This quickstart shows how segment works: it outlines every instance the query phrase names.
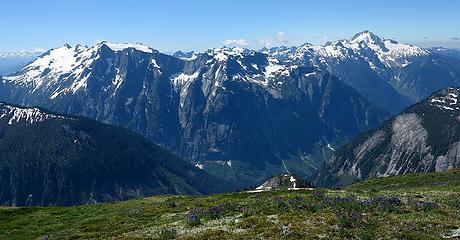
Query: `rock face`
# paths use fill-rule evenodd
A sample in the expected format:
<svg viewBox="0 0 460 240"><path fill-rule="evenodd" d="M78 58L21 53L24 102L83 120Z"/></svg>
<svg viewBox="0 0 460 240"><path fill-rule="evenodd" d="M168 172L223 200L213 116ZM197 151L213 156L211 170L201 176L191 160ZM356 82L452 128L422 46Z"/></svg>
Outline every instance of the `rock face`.
<svg viewBox="0 0 460 240"><path fill-rule="evenodd" d="M262 190L267 191L272 190L291 189L310 188L311 186L305 181L300 178L300 177L292 175L288 173L286 173L279 176L271 178L255 189L258 190Z"/></svg>
<svg viewBox="0 0 460 240"><path fill-rule="evenodd" d="M319 174L317 181L320 185L346 185L359 180L370 178L421 172L443 171L460 167L460 157L459 153L460 139L460 105L458 101L460 89L456 88L447 88L438 92L421 102L407 109L390 121L386 123L380 128L363 135L338 150Z"/></svg>
<svg viewBox="0 0 460 240"><path fill-rule="evenodd" d="M185 161L152 143L143 137L128 130L100 123L90 119L53 113L37 108L27 108L0 103L0 204L17 206L30 205L71 205L120 200L157 194L205 194L232 190L232 185L208 174Z"/></svg>
<svg viewBox="0 0 460 240"><path fill-rule="evenodd" d="M207 171L224 178L237 181L241 185L252 185L276 174L283 172L285 168L308 179L313 179L324 158L332 152L331 148L341 144L363 131L376 127L390 115L372 105L355 90L327 72L317 67L292 64L263 53L239 48L228 48L212 49L200 54L193 53L181 55L183 59L162 54L141 44L123 44L101 43L91 47L66 46L48 51L17 74L4 77L0 84L0 95L3 100L19 104L43 106L57 112L80 115L130 129L165 147Z"/></svg>

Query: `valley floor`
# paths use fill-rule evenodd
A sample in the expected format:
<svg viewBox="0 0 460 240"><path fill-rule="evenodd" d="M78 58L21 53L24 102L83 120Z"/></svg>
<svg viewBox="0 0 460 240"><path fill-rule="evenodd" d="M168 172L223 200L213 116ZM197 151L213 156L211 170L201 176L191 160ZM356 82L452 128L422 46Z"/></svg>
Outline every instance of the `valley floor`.
<svg viewBox="0 0 460 240"><path fill-rule="evenodd" d="M68 207L32 207L16 208L8 207L0 208L0 239L185 239L444 239L460 239L460 171L456 170L444 173L422 174L376 179L362 182L342 190L328 190L322 189L290 191L275 191L255 193L234 193L200 197L194 196L160 196L113 203Z"/></svg>

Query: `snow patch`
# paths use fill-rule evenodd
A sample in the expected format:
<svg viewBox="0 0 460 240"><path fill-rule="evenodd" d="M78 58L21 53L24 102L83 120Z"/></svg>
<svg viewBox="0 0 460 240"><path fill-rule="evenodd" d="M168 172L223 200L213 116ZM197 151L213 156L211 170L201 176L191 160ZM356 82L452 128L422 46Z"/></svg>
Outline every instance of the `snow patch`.
<svg viewBox="0 0 460 240"><path fill-rule="evenodd" d="M333 151L336 151L328 142L327 147L327 148Z"/></svg>
<svg viewBox="0 0 460 240"><path fill-rule="evenodd" d="M114 51L123 51L123 50L131 48L140 51L148 53L153 53L153 49L147 46L140 43L119 43L107 42L102 43L104 44Z"/></svg>
<svg viewBox="0 0 460 240"><path fill-rule="evenodd" d="M198 77L199 76L199 72L198 71L192 74L186 74L182 73L178 75L174 76L173 75L172 81L175 87L176 86L182 86L186 84L188 82L192 81Z"/></svg>
<svg viewBox="0 0 460 240"><path fill-rule="evenodd" d="M131 105L133 101L133 97L128 97L124 105L127 106Z"/></svg>
<svg viewBox="0 0 460 240"><path fill-rule="evenodd" d="M452 88L448 88L442 92L431 97L428 102L432 105L444 110L455 111L460 106L458 101L458 97L460 90L458 89Z"/></svg>
<svg viewBox="0 0 460 240"><path fill-rule="evenodd" d="M157 63L155 59L153 57L151 60L151 64L154 65L152 66L159 69L160 67Z"/></svg>
<svg viewBox="0 0 460 240"><path fill-rule="evenodd" d="M195 164L195 168L196 167L200 169L203 170L204 166L204 165L198 162L198 163Z"/></svg>
<svg viewBox="0 0 460 240"><path fill-rule="evenodd" d="M36 108L24 108L9 106L0 102L0 119L5 118L9 118L8 123L10 125L21 122L25 122L31 124L38 123L36 122L41 122L48 119L73 119L71 118L52 114L44 113L40 109Z"/></svg>
<svg viewBox="0 0 460 240"><path fill-rule="evenodd" d="M266 78L273 78L279 75L279 74L283 75L288 76L290 75L289 70L283 65L275 58L269 58L269 63L265 68L264 74Z"/></svg>

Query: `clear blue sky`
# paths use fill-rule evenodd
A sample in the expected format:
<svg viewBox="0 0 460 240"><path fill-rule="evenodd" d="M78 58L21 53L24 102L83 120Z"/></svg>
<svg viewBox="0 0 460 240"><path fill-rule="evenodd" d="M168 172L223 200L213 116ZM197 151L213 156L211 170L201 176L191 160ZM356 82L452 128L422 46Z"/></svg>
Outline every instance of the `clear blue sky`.
<svg viewBox="0 0 460 240"><path fill-rule="evenodd" d="M76 1L38 0L0 0L0 51L32 50L39 48L47 49L67 43L72 45L79 43L90 45L101 40L120 42L141 42L162 51L185 50L199 50L233 44L245 45L250 48L258 48L264 45L297 45L304 42L319 43L340 38L348 38L358 32L367 29L381 36L424 46L439 45L460 48L460 0L387 0L383 1L357 0L342 1L272 0L234 0L230 1L206 0L169 0L161 1L133 0L129 1L85 0Z"/></svg>

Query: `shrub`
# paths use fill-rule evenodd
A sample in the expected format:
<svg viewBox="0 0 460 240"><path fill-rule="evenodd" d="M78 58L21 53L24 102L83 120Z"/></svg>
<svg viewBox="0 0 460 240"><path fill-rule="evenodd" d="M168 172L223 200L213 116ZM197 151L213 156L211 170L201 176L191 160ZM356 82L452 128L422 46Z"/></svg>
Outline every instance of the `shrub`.
<svg viewBox="0 0 460 240"><path fill-rule="evenodd" d="M252 209L248 207L244 207L242 210L242 215L245 219L246 218L252 215L253 214L253 210Z"/></svg>
<svg viewBox="0 0 460 240"><path fill-rule="evenodd" d="M320 200L324 199L325 198L325 194L321 191L315 190L313 192L313 196L319 199Z"/></svg>
<svg viewBox="0 0 460 240"><path fill-rule="evenodd" d="M379 208L388 212L399 212L402 210L398 207L400 207L403 205L403 201L399 197L391 196L377 196L363 201L364 206L371 207L375 207Z"/></svg>
<svg viewBox="0 0 460 240"><path fill-rule="evenodd" d="M167 201L166 204L168 207L169 208L177 208L178 207L175 201L169 200L171 201Z"/></svg>
<svg viewBox="0 0 460 240"><path fill-rule="evenodd" d="M328 207L332 208L336 208L343 209L347 211L350 209L361 210L363 206L362 202L358 200L355 196L341 197L333 197L325 196L321 207L324 208L328 208Z"/></svg>
<svg viewBox="0 0 460 240"><path fill-rule="evenodd" d="M159 236L160 234L160 239L176 239L177 237L177 231L175 229L171 228L163 228L163 230L162 228L160 232Z"/></svg>
<svg viewBox="0 0 460 240"><path fill-rule="evenodd" d="M237 208L237 204L233 203L223 203L218 205L210 207L206 210L203 213L204 216L211 219L216 219L220 217L225 213L229 211L233 211Z"/></svg>
<svg viewBox="0 0 460 240"><path fill-rule="evenodd" d="M378 196L370 199L365 200L363 203L368 206L377 206L386 208L387 207L391 207L400 206L402 205L402 201L399 197L389 196Z"/></svg>
<svg viewBox="0 0 460 240"><path fill-rule="evenodd" d="M273 201L276 207L280 208L284 210L287 210L289 207L285 202L280 196L275 196L273 199Z"/></svg>
<svg viewBox="0 0 460 240"><path fill-rule="evenodd" d="M430 211L434 209L436 209L440 206L437 203L433 202L425 201L418 201L414 200L409 202L411 205L416 207L417 208L421 209L426 212L426 211Z"/></svg>
<svg viewBox="0 0 460 240"><path fill-rule="evenodd" d="M305 199L300 197L296 197L289 199L287 202L290 207L299 209L303 208L304 203Z"/></svg>
<svg viewBox="0 0 460 240"><path fill-rule="evenodd" d="M339 220L339 226L342 228L353 228L353 227L358 225L361 224L362 220L362 215L354 210L350 209L352 210L345 211L341 211L336 214L338 216Z"/></svg>
<svg viewBox="0 0 460 240"><path fill-rule="evenodd" d="M204 211L200 208L190 209L189 213L186 218L186 221L189 226L193 227L197 226L201 224L201 220L200 215L202 215Z"/></svg>
<svg viewBox="0 0 460 240"><path fill-rule="evenodd" d="M258 201L261 201L262 200L262 196L259 194L257 194L255 198L257 202Z"/></svg>
<svg viewBox="0 0 460 240"><path fill-rule="evenodd" d="M201 223L200 217L198 215L191 213L189 215L188 213L186 220L188 225L192 227L195 227L200 225Z"/></svg>
<svg viewBox="0 0 460 240"><path fill-rule="evenodd" d="M450 205L458 209L460 209L460 200L458 199L454 199L456 200L452 200L450 203Z"/></svg>

